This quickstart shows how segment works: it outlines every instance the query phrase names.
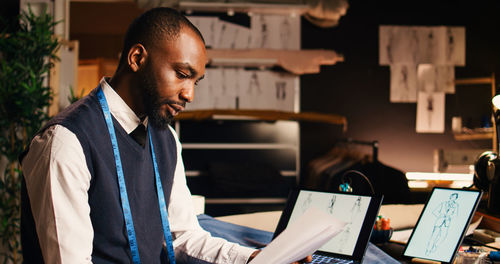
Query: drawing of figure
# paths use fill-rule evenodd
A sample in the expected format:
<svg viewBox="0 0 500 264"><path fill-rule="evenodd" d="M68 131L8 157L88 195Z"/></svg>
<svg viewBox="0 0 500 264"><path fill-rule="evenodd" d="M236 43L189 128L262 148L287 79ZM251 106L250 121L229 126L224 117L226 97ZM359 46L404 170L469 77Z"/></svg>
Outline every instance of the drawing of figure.
<svg viewBox="0 0 500 264"><path fill-rule="evenodd" d="M349 240L351 235L350 231L351 227L351 224L350 223L346 225L344 229L340 235L339 244L339 253L341 253L345 250L348 245L348 240Z"/></svg>
<svg viewBox="0 0 500 264"><path fill-rule="evenodd" d="M428 126L429 128L432 127L432 120L434 105L434 99L431 92L428 96L427 99L427 109L426 107L428 114Z"/></svg>
<svg viewBox="0 0 500 264"><path fill-rule="evenodd" d="M304 201L302 205L302 209L301 207L302 213L305 213L311 204L312 202L312 195L310 192L307 197Z"/></svg>
<svg viewBox="0 0 500 264"><path fill-rule="evenodd" d="M223 40L227 30L227 26L226 23L222 23L221 28L221 29L218 42L217 41L217 46L215 47L221 47L219 46L223 45Z"/></svg>
<svg viewBox="0 0 500 264"><path fill-rule="evenodd" d="M236 27L235 32L231 41L231 43L230 48L232 49L236 49L236 43L239 36L240 30L237 28Z"/></svg>
<svg viewBox="0 0 500 264"><path fill-rule="evenodd" d="M400 92L400 99L405 102L409 100L409 96L410 92L408 76L408 66L406 65L402 65L401 68L399 82Z"/></svg>
<svg viewBox="0 0 500 264"><path fill-rule="evenodd" d="M215 33L216 29L215 29L217 21L215 20L211 20L210 25L210 29L209 38L210 38L209 42L210 42L212 46L216 47L215 40Z"/></svg>
<svg viewBox="0 0 500 264"><path fill-rule="evenodd" d="M260 16L260 28L261 42L259 47L261 48L265 48L267 47L268 37L268 27L267 22L264 15Z"/></svg>
<svg viewBox="0 0 500 264"><path fill-rule="evenodd" d="M414 65L415 64L419 62L419 39L417 30L415 28L411 27L410 29L409 27L410 41L411 61Z"/></svg>
<svg viewBox="0 0 500 264"><path fill-rule="evenodd" d="M226 81L227 83L226 76L226 72L223 68L221 71L221 78L222 76L221 81L222 79L221 84L221 92L222 96L225 96L227 90Z"/></svg>
<svg viewBox="0 0 500 264"><path fill-rule="evenodd" d="M285 100L286 98L286 82L282 81L277 81L276 83L275 81L276 93L276 99L279 100Z"/></svg>
<svg viewBox="0 0 500 264"><path fill-rule="evenodd" d="M458 193L452 193L447 201L442 202L434 209L433 214L436 218L432 232L428 242L425 254L428 255L436 251L439 244L446 239L450 225L452 221L458 214L459 206L456 201L458 198Z"/></svg>
<svg viewBox="0 0 500 264"><path fill-rule="evenodd" d="M253 94L254 87L256 90L256 94L261 94L261 90L258 77L257 72L253 71L250 78L249 90L248 88L248 94Z"/></svg>
<svg viewBox="0 0 500 264"><path fill-rule="evenodd" d="M446 42L447 47L446 52L446 61L447 63L451 63L454 61L452 61L455 48L455 41L453 33L450 27L447 27L446 34L447 44Z"/></svg>
<svg viewBox="0 0 500 264"><path fill-rule="evenodd" d="M393 59L393 53L394 37L394 33L392 27L387 34L389 35L387 44L385 47L387 55L388 64L392 64L394 62Z"/></svg>
<svg viewBox="0 0 500 264"><path fill-rule="evenodd" d="M359 196L354 203L352 208L351 209L351 218L349 224L353 222L354 218L355 220L359 214L360 212L361 214L361 196Z"/></svg>
<svg viewBox="0 0 500 264"><path fill-rule="evenodd" d="M435 42L435 37L432 27L428 32L426 42L427 42L427 46L426 51L427 53L425 57L428 59L428 62L434 62L435 58L434 51L436 45Z"/></svg>
<svg viewBox="0 0 500 264"><path fill-rule="evenodd" d="M332 196L329 203L328 208L327 208L329 213L332 214L333 214L333 210L336 199L336 197L337 196L333 195Z"/></svg>
<svg viewBox="0 0 500 264"><path fill-rule="evenodd" d="M280 25L280 38L281 44L283 49L287 50L290 49L290 35L291 33L290 24L288 20L288 17L284 17L281 24Z"/></svg>

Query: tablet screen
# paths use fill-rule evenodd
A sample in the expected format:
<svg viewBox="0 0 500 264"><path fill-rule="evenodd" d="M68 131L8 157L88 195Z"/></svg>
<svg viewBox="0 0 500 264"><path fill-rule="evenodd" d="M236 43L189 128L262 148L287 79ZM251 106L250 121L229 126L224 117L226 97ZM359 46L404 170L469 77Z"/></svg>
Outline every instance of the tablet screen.
<svg viewBox="0 0 500 264"><path fill-rule="evenodd" d="M481 196L481 191L474 190L439 188L434 188L429 199L424 208L404 251L403 255L407 257L412 257L450 263L453 259L458 249L472 217L475 212Z"/></svg>

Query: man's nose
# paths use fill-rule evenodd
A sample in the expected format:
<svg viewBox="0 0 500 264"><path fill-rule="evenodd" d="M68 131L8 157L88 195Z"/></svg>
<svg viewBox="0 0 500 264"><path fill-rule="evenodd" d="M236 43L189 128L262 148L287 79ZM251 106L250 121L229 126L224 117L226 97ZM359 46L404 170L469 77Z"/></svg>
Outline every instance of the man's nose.
<svg viewBox="0 0 500 264"><path fill-rule="evenodd" d="M180 96L181 98L179 99L181 99L189 103L190 103L193 101L194 97L194 82L193 84L189 84L188 86L181 90Z"/></svg>

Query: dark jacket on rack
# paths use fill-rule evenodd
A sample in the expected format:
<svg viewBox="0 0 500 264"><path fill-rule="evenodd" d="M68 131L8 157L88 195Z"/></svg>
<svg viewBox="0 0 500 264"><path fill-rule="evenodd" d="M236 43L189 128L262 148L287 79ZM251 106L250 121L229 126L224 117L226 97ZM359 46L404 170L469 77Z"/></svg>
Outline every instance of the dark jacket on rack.
<svg viewBox="0 0 500 264"><path fill-rule="evenodd" d="M370 183L373 187L375 193L384 195L383 204L396 203L411 203L410 192L405 174L401 171L384 164L377 160L373 161L370 155L364 155L357 151L349 148L339 147L335 147L327 154L314 160L310 163L308 179L306 179L306 186L310 188L331 191L339 191L339 186L345 181L349 183L352 188L354 193L363 194L370 194L371 190ZM354 172L349 172L353 170L359 172L365 175L369 182L360 175Z"/></svg>

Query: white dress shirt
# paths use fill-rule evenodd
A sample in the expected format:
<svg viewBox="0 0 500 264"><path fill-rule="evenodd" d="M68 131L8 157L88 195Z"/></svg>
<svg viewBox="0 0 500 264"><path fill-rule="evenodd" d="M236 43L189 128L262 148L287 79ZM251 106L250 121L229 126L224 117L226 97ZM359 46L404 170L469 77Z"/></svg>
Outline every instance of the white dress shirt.
<svg viewBox="0 0 500 264"><path fill-rule="evenodd" d="M32 140L29 152L23 160L22 166L40 245L46 263L91 263L93 232L88 201L88 192L90 185L91 175L88 169L84 153L79 141L74 133L59 124L47 129ZM181 154L181 145L174 130L169 126L175 139L177 147L177 163L174 176L172 190L168 207L168 215L177 260L192 258L200 259L210 263L246 263L250 255L255 249L245 247L214 237L200 227L195 215L190 192L186 183L185 172ZM100 83L109 106L110 112L128 134L136 128L140 120L130 108L103 78Z"/></svg>

